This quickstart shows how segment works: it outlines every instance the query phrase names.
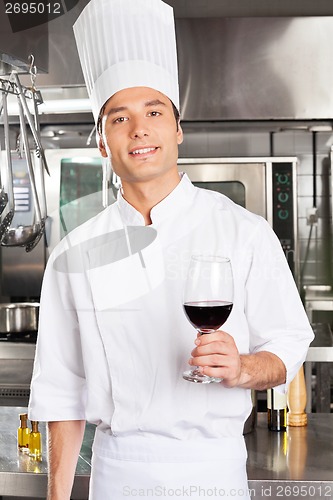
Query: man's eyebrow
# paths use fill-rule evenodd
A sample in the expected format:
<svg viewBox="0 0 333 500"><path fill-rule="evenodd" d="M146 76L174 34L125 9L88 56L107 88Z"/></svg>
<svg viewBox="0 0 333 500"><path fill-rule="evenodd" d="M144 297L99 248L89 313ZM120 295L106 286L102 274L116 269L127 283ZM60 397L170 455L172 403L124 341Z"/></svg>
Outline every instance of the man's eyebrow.
<svg viewBox="0 0 333 500"><path fill-rule="evenodd" d="M128 108L124 106L122 106L118 107L110 108L110 110L108 110L107 115L107 116L118 113L119 112L126 111Z"/></svg>
<svg viewBox="0 0 333 500"><path fill-rule="evenodd" d="M107 117L108 116L121 112L129 110L128 109L128 107L124 106L120 106L118 107L114 107L109 109L107 113ZM145 107L150 107L159 105L166 106L166 104L158 99L154 99L156 100L153 100L145 102Z"/></svg>
<svg viewBox="0 0 333 500"><path fill-rule="evenodd" d="M145 107L155 106L160 105L166 106L166 104L158 99L156 99L154 100L145 102Z"/></svg>

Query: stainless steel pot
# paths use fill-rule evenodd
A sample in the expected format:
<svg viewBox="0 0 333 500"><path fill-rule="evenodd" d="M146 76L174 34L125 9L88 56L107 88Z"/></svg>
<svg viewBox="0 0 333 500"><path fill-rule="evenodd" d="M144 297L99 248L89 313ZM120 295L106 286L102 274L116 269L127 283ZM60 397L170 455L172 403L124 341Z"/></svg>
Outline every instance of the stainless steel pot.
<svg viewBox="0 0 333 500"><path fill-rule="evenodd" d="M0 333L11 333L37 331L38 325L39 303L4 303L0 305Z"/></svg>

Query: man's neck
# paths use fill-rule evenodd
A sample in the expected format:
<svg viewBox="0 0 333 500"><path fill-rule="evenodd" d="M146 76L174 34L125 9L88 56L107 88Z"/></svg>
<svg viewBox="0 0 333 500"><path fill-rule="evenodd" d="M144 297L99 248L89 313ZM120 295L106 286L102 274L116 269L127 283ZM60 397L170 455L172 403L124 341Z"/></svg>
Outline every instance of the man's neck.
<svg viewBox="0 0 333 500"><path fill-rule="evenodd" d="M177 171L166 177L159 177L149 181L135 182L130 182L122 181L122 193L125 200L141 213L145 221L145 225L149 225L152 223L150 215L151 209L170 194L180 182L180 177Z"/></svg>

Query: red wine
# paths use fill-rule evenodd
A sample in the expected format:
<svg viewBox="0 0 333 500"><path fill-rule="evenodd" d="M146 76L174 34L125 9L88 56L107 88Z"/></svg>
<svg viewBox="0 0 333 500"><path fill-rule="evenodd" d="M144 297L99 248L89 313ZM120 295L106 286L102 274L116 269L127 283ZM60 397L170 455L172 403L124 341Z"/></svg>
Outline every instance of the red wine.
<svg viewBox="0 0 333 500"><path fill-rule="evenodd" d="M233 305L232 303L224 301L201 301L197 302L186 302L184 305L185 312L192 325L203 332L217 329L225 323L231 312Z"/></svg>

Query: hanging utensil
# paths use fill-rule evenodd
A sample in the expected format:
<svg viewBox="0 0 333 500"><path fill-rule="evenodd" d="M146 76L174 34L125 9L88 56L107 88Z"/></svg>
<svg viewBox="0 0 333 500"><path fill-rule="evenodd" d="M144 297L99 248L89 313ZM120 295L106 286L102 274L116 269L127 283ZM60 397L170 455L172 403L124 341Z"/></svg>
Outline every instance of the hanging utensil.
<svg viewBox="0 0 333 500"><path fill-rule="evenodd" d="M26 247L27 252L31 251L38 243L44 234L45 232L45 224L47 216L47 208L45 188L45 184L43 164L41 157L36 150L37 156L36 161L36 165L39 177L40 195L40 213L41 217L40 224L40 230L34 241L30 242ZM34 81L32 78L33 90L33 103L34 113L35 127L39 136L40 134L40 126L38 116L39 116L37 103L37 96L34 85Z"/></svg>
<svg viewBox="0 0 333 500"><path fill-rule="evenodd" d="M20 134L22 138L25 157L26 159L27 171L29 176L35 212L35 219L34 224L25 226L20 225L15 228L9 228L1 241L3 246L27 246L33 243L38 237L38 242L43 232L43 227L41 213L37 191L34 170L31 157L27 132L24 116L22 102L19 98L18 100L20 127Z"/></svg>
<svg viewBox="0 0 333 500"><path fill-rule="evenodd" d="M38 172L39 182L41 222L40 221L41 226L40 230L34 241L30 242L26 247L26 251L29 252L36 246L44 234L45 232L45 226L47 215L47 208L45 186L44 170L40 152L36 145L36 171ZM38 107L38 103L42 102L41 94L36 88L35 84L37 73L37 69L34 63L34 56L30 54L30 67L29 71L31 79L31 86L33 102L34 118L35 128L39 138L40 136L40 128ZM45 169L48 171L47 164Z"/></svg>
<svg viewBox="0 0 333 500"><path fill-rule="evenodd" d="M38 133L35 126L34 119L31 114L28 106L24 92L16 71L12 71L12 76L17 87L18 92L18 96L20 100L26 118L28 123L35 142L36 144L36 148L37 154L41 156L43 163L45 169L49 175L50 175L43 147Z"/></svg>
<svg viewBox="0 0 333 500"><path fill-rule="evenodd" d="M3 188L1 188L0 191L0 215L2 214L7 205L8 201L8 196L6 192L5 192Z"/></svg>
<svg viewBox="0 0 333 500"><path fill-rule="evenodd" d="M4 208L7 207L8 211L1 221L0 224L0 241L2 241L3 236L9 228L11 224L14 214L15 206L13 188L12 165L10 144L9 127L8 109L7 102L7 92L3 90L2 95L3 118L4 132L4 139L6 154L6 186L3 186L2 191L4 199L3 200L3 204L7 199L7 202Z"/></svg>
<svg viewBox="0 0 333 500"><path fill-rule="evenodd" d="M2 185L0 188L0 217L6 207L8 202L8 196L6 192L4 190ZM0 116L1 116L3 109L3 97L4 96L0 95L0 100L1 98L0 105Z"/></svg>
<svg viewBox="0 0 333 500"><path fill-rule="evenodd" d="M22 87L17 72L13 70L8 80L0 80L0 90L2 94L2 99L0 105L0 112L3 111L4 123L6 158L5 182L0 191L0 216L7 206L7 212L0 222L0 240L2 246L25 246L27 252L32 250L37 244L45 232L46 208L46 201L44 175L44 168L49 173L44 151L41 143L37 104L42 102L41 93L35 88L35 80L37 72L34 62L34 57L30 55L31 61L30 71L32 88ZM19 154L21 158L25 155L27 172L29 178L34 206L34 219L32 225L19 225L15 227L11 227L15 212L15 205L13 175L13 169L9 133L9 124L7 100L8 93L16 95L18 100L20 128ZM35 169L33 165L29 144L26 121L31 131L35 144L37 158ZM27 103L27 99L33 99L34 112L32 116ZM38 196L35 171L38 172L40 197Z"/></svg>

